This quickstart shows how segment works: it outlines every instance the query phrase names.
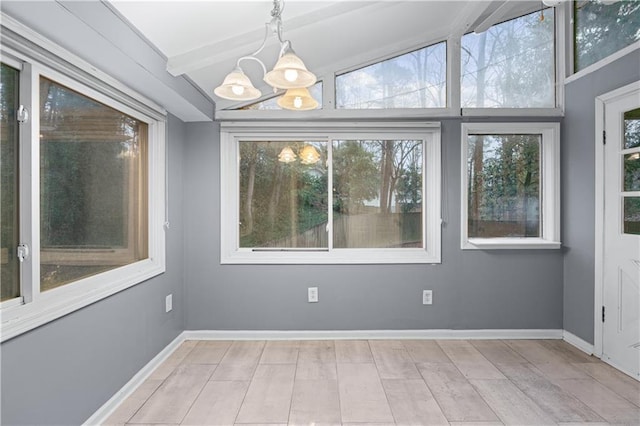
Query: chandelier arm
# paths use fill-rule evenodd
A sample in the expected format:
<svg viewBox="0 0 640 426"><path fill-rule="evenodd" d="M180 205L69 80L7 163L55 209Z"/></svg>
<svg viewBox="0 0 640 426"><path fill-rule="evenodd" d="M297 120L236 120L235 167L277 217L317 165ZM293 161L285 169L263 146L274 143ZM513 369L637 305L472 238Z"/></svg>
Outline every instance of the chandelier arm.
<svg viewBox="0 0 640 426"><path fill-rule="evenodd" d="M252 55L254 54L251 55L240 57L237 61L235 66L240 67L240 62L244 60L253 60L259 63L263 71L263 76L266 75L267 71L265 64L258 58L254 56Z"/></svg>
<svg viewBox="0 0 640 426"><path fill-rule="evenodd" d="M258 49L254 52L247 56L253 56L251 57L258 55L265 48L269 35L270 24L266 22L265 27L265 31L262 43Z"/></svg>

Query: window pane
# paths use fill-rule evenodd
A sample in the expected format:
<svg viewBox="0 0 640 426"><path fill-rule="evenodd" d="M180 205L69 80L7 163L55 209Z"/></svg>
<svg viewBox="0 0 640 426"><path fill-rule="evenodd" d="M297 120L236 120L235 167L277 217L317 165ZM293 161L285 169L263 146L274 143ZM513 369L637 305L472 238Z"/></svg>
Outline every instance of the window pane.
<svg viewBox="0 0 640 426"><path fill-rule="evenodd" d="M336 107L344 109L377 109L400 108L425 108L446 107L446 42L441 42L406 54L337 76L335 80L336 88Z"/></svg>
<svg viewBox="0 0 640 426"><path fill-rule="evenodd" d="M473 238L512 237L537 237L541 236L540 199L540 157L541 135L469 135L467 161L468 185L468 237Z"/></svg>
<svg viewBox="0 0 640 426"><path fill-rule="evenodd" d="M623 165L624 169L624 191L640 191L640 153L634 153L630 154L624 155Z"/></svg>
<svg viewBox="0 0 640 426"><path fill-rule="evenodd" d="M40 113L40 183L41 290L47 290L89 276L148 258L147 193L147 124L126 115L45 78L40 79L41 108Z"/></svg>
<svg viewBox="0 0 640 426"><path fill-rule="evenodd" d="M280 96L274 96L274 97L239 108L241 110L283 110L277 103L277 101ZM322 83L323 82L319 81L308 89L311 95L319 104L318 109L322 109L323 105L322 88Z"/></svg>
<svg viewBox="0 0 640 426"><path fill-rule="evenodd" d="M463 107L484 108L512 108L555 107L554 11L552 7L541 12L537 12L495 25L480 34L470 33L462 37L461 78L461 99Z"/></svg>
<svg viewBox="0 0 640 426"><path fill-rule="evenodd" d="M575 70L578 71L608 56L640 39L640 1L619 1L609 5L599 1L589 0L591 1L574 1L575 49Z"/></svg>
<svg viewBox="0 0 640 426"><path fill-rule="evenodd" d="M327 248L328 199L327 194L327 143L314 141L268 141L260 142L243 140L240 144L240 196L239 200L240 218L239 232L241 248Z"/></svg>
<svg viewBox="0 0 640 426"><path fill-rule="evenodd" d="M624 128L625 132L624 143L624 149L634 148L640 146L640 109L636 109L624 113Z"/></svg>
<svg viewBox="0 0 640 426"><path fill-rule="evenodd" d="M1 185L0 190L0 221L1 225L0 236L0 263L1 285L0 300L3 301L20 296L19 273L19 264L15 254L19 243L18 202L18 123L16 119L16 111L19 105L19 71L2 63L0 71L0 139L1 143L0 162Z"/></svg>
<svg viewBox="0 0 640 426"><path fill-rule="evenodd" d="M624 197L624 227L623 232L626 234L631 234L640 235L640 197Z"/></svg>
<svg viewBox="0 0 640 426"><path fill-rule="evenodd" d="M333 247L338 248L390 248L423 247L422 228L422 212L423 142L418 140L334 140L333 145L333 209L334 213L333 234Z"/></svg>

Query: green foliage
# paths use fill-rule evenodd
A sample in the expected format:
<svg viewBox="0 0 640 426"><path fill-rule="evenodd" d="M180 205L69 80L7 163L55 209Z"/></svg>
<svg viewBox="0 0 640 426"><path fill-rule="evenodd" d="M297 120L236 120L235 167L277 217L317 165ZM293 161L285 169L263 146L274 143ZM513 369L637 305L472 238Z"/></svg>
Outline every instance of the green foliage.
<svg viewBox="0 0 640 426"><path fill-rule="evenodd" d="M377 198L380 185L380 176L378 166L373 153L367 148L367 144L361 141L340 141L333 144L333 183L334 187L333 210L339 213L355 213L364 207L364 201L369 201Z"/></svg>
<svg viewBox="0 0 640 426"><path fill-rule="evenodd" d="M18 183L17 179L18 165L18 128L15 114L18 106L19 75L17 70L2 64L0 70L0 175L1 179L0 196L0 248L6 251L8 257L7 263L3 263L0 269L1 275L0 279L1 285L0 300L10 299L19 295L19 268L16 258L13 253L18 243Z"/></svg>
<svg viewBox="0 0 640 426"><path fill-rule="evenodd" d="M294 245L299 238L301 244L303 239L300 235L328 221L327 193L327 174L323 159L314 165L305 165L297 161L286 164L278 161L278 155L283 148L290 145L302 147L304 143L266 142L241 142L240 150L240 247L255 247L286 246ZM326 146L316 146L316 148L326 152ZM253 188L249 187L253 178Z"/></svg>
<svg viewBox="0 0 640 426"><path fill-rule="evenodd" d="M401 211L404 213L409 213L417 209L420 209L422 205L422 173L415 164L411 164L404 172L401 176L396 189L396 197L397 201L401 206Z"/></svg>
<svg viewBox="0 0 640 426"><path fill-rule="evenodd" d="M471 136L469 140L469 218L472 225L470 236L496 236L484 234L483 226L488 226L487 222L502 223L504 233L521 232L523 235L501 235L505 236L529 236L538 234L540 189L540 137L533 135L494 135L490 136ZM511 226L520 226L520 232Z"/></svg>
<svg viewBox="0 0 640 426"><path fill-rule="evenodd" d="M635 42L640 40L640 1L634 0L623 0L610 5L606 5L598 1L591 0L574 2L575 14L575 70L580 70L617 51Z"/></svg>

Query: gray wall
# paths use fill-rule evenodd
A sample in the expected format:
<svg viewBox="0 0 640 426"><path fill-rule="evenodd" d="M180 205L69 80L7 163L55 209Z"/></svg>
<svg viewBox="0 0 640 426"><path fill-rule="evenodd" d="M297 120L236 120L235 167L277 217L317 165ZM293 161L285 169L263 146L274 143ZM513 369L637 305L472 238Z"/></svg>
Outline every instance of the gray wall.
<svg viewBox="0 0 640 426"><path fill-rule="evenodd" d="M443 121L443 171L445 178L446 226L443 230L442 265L220 265L220 223L219 126L214 123L187 123L187 143L185 157L185 219L186 241L189 255L185 260L187 329L305 330L394 329L562 329L562 254L560 250L488 251L460 251L460 120ZM319 286L319 304L306 303L307 286ZM433 289L433 306L422 306L422 289Z"/></svg>
<svg viewBox="0 0 640 426"><path fill-rule="evenodd" d="M566 85L566 109L562 133L562 218L564 254L564 296L563 321L565 329L589 343L594 343L594 306L595 196L595 97L626 85L640 79L640 51L636 51L590 74Z"/></svg>
<svg viewBox="0 0 640 426"><path fill-rule="evenodd" d="M167 260L166 273L149 280L1 344L1 423L5 425L69 425L80 424L90 416L146 364L184 330L185 314L183 294L184 272L183 215L182 204L184 123L174 117L169 118L169 181L171 229L167 232ZM165 295L173 293L173 311L165 313L164 307Z"/></svg>

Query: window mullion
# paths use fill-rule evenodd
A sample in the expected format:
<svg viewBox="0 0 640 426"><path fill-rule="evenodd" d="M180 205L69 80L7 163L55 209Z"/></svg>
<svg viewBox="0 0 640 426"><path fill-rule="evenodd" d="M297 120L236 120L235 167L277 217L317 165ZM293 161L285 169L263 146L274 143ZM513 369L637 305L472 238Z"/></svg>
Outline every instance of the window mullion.
<svg viewBox="0 0 640 426"><path fill-rule="evenodd" d="M456 113L461 112L461 35L453 34L447 41L447 58L446 62L447 70L447 107Z"/></svg>
<svg viewBox="0 0 640 426"><path fill-rule="evenodd" d="M333 139L330 138L326 140L328 144L327 149L327 196L328 219L327 226L328 249L330 253L333 249L333 148Z"/></svg>
<svg viewBox="0 0 640 426"><path fill-rule="evenodd" d="M21 293L24 303L29 303L38 297L40 290L40 277L39 264L40 254L39 229L39 98L38 73L31 64L25 62L20 77L20 103L29 113L28 119L20 124L19 133L19 181L20 195L19 199L20 235L20 243L28 245L29 255L21 265L20 270Z"/></svg>

